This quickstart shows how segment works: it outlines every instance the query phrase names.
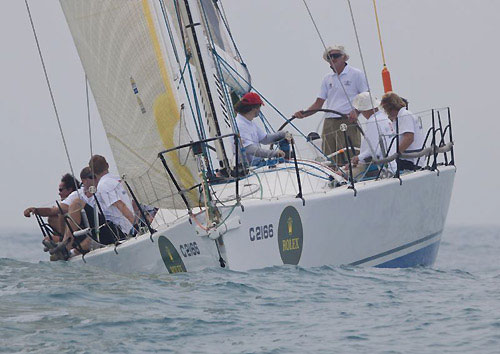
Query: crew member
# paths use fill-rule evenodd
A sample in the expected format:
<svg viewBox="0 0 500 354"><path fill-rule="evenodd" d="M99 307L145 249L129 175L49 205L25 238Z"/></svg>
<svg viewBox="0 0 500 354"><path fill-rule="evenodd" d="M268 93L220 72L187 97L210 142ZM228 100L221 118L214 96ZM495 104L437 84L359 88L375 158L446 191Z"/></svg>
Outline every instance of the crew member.
<svg viewBox="0 0 500 354"><path fill-rule="evenodd" d="M417 152L422 150L425 137L422 125L416 117L406 108L406 104L400 96L393 92L388 92L382 97L381 104L382 107L387 114L389 118L393 123L394 130L398 129L399 133L399 153L409 152ZM399 170L409 170L413 171L419 168L421 166L416 165L417 158L397 158L397 166ZM423 163L423 159L421 159L421 164Z"/></svg>
<svg viewBox="0 0 500 354"><path fill-rule="evenodd" d="M263 149L260 144L270 144L286 138L288 133L283 131L267 134L253 121L259 114L263 102L259 95L253 92L248 92L235 104L234 108L237 113L236 122L241 140L242 146L244 148L246 161L251 165L257 165L263 158L278 157L285 157L285 152L279 149L275 150Z"/></svg>
<svg viewBox="0 0 500 354"><path fill-rule="evenodd" d="M48 224L56 235L62 236L64 232L64 220L57 205L52 207L28 207L23 213L25 217L29 217L35 213L43 217L48 217ZM68 210L66 204L62 203L68 196L79 188L80 182L67 172L66 174L62 176L58 189L61 202L60 205L65 214Z"/></svg>
<svg viewBox="0 0 500 354"><path fill-rule="evenodd" d="M109 173L109 166L105 158L99 155L95 155L90 158L89 167L95 176L97 184L97 191L94 197L101 208L103 215L99 213L99 235L93 232L87 237L75 244L73 235L70 229L67 228L62 242L50 252L54 254L61 253L63 258L61 259L66 259L79 251L87 251L107 245L112 244L124 238L133 232L133 225L135 221L132 204L129 196L122 186L119 178ZM85 209L87 217L94 214L94 209L82 199L75 199L69 207L70 224L74 232L75 231L84 227L81 217L81 210ZM93 222L89 222L92 227ZM75 250L72 249L76 246Z"/></svg>
<svg viewBox="0 0 500 354"><path fill-rule="evenodd" d="M321 84L320 92L314 103L305 111L297 111L293 116L297 118L304 118L315 113L315 110L322 109L326 100L326 108L349 116L347 119L332 113L326 113L322 131L323 151L327 156L347 146L343 133L339 132L340 124L348 124L347 135L351 141L353 146L359 148L360 144L360 133L356 127L356 122L358 114L353 108L351 104L352 99L359 93L368 91L367 79L364 74L360 70L348 65L347 61L349 57L342 45L335 45L327 47L323 54L323 59L328 62L332 71L325 76ZM344 155L337 155L334 160L338 164L347 162Z"/></svg>
<svg viewBox="0 0 500 354"><path fill-rule="evenodd" d="M370 175L370 171L365 171L370 165L371 160L381 159L387 156L387 150L389 147L391 139L395 134L391 122L385 113L379 110L380 102L368 92L363 92L356 96L352 102L355 109L359 111L366 119L366 123L362 126L364 135L361 141L361 146L359 155L353 157L351 161L353 167L352 172L355 179L361 177ZM388 165L388 168L391 173L396 173L396 161L391 161ZM378 173L378 168L373 170L373 173ZM393 147L391 150L395 150Z"/></svg>

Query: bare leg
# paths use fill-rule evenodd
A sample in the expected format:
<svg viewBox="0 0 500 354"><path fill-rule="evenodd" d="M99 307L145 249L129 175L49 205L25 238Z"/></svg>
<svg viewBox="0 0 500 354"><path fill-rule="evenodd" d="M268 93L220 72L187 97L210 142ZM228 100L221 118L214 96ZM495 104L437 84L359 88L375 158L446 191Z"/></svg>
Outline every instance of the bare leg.
<svg viewBox="0 0 500 354"><path fill-rule="evenodd" d="M81 200L76 200L70 205L68 213L71 218L72 219L68 220L71 227L74 231L80 229L81 219L81 212L85 207L85 203ZM79 244L79 249L75 250L78 255L82 249L84 251L89 251L92 247L93 240L88 236L81 240ZM72 244L73 236L72 232L67 228L63 240L66 244L68 251L72 248Z"/></svg>
<svg viewBox="0 0 500 354"><path fill-rule="evenodd" d="M47 238L46 236L42 242L47 248L51 248L50 247L49 245L51 244L60 242L62 240L61 237L57 236L52 236L52 239L47 236Z"/></svg>
<svg viewBox="0 0 500 354"><path fill-rule="evenodd" d="M64 235L63 242L66 246L69 252L71 248L71 244L73 239L73 235L71 229L74 231L78 230L80 228L81 218L81 211L85 206L85 202L79 199L77 199L69 206L68 215L69 216L68 223L71 228L66 228Z"/></svg>
<svg viewBox="0 0 500 354"><path fill-rule="evenodd" d="M50 225L52 229L58 232L60 232L59 224L58 220L58 216L49 216L47 219L48 224Z"/></svg>
<svg viewBox="0 0 500 354"><path fill-rule="evenodd" d="M63 235L65 231L66 227L66 225L64 215L58 215L58 219L59 229L60 234Z"/></svg>
<svg viewBox="0 0 500 354"><path fill-rule="evenodd" d="M87 236L84 240L80 242L80 246L81 250L85 251L89 251L91 248L92 240L91 238ZM79 250L78 253L80 253Z"/></svg>
<svg viewBox="0 0 500 354"><path fill-rule="evenodd" d="M59 215L57 216L50 216L47 218L47 222L52 229L53 230L60 235L62 235L62 229L64 232L64 227L61 227L60 219L64 221L63 216ZM57 235L53 235L50 237L48 236L43 239L42 244L45 246L44 251L48 251L49 249L54 248L56 244L62 240L62 237L61 237Z"/></svg>
<svg viewBox="0 0 500 354"><path fill-rule="evenodd" d="M64 230L64 219L62 215L59 215L55 216L49 216L47 220L48 220L48 224L50 225L52 229L60 234L63 234ZM62 224L61 222L62 220Z"/></svg>

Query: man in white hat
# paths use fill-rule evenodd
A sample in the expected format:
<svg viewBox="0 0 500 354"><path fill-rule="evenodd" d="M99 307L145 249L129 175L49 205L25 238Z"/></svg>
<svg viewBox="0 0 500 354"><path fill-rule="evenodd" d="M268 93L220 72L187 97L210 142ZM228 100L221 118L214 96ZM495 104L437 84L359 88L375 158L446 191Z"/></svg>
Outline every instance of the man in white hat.
<svg viewBox="0 0 500 354"><path fill-rule="evenodd" d="M336 45L327 47L323 54L323 59L328 62L332 71L324 77L321 86L320 92L316 100L306 111L311 111L313 112L297 111L293 116L297 118L304 118L315 113L314 110L321 109L326 101L326 108L337 111L343 114L349 115L349 119L343 118L337 115L330 113L326 114L322 132L323 146L323 152L328 155L347 146L343 133L339 133L339 129L341 124L345 123L349 125L347 133L354 147L360 147L360 134L355 125L357 114L354 110L351 103L353 98L359 93L368 91L368 87L366 78L362 71L348 65L347 61L349 57L343 46ZM345 157L344 159L335 161L338 163L345 162Z"/></svg>
<svg viewBox="0 0 500 354"><path fill-rule="evenodd" d="M368 92L364 92L357 95L352 101L353 107L362 114L366 120L362 127L364 134L361 142L361 146L359 155L353 157L351 161L353 168L352 170L354 179L359 179L365 175L365 171L369 166L370 161L380 159L386 156L392 138L395 134L392 124L385 112L379 110L380 102L377 98L373 96ZM394 174L396 171L396 161L391 161L388 165L388 170ZM390 155L396 150L394 145L388 155ZM373 171L378 174L378 167ZM348 172L348 167L346 166L346 172Z"/></svg>

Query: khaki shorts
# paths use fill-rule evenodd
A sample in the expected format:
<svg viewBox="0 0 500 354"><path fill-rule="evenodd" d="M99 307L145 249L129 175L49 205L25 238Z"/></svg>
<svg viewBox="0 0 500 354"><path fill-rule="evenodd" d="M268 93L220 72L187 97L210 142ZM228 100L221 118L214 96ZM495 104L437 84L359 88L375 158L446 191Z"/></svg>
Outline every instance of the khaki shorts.
<svg viewBox="0 0 500 354"><path fill-rule="evenodd" d="M361 135L356 123L349 123L347 118L327 118L324 120L322 136L323 143L322 148L326 156L347 146L345 141L344 134L340 129L340 125L344 123L348 125L347 134L348 137L351 141L353 146L359 148L361 141ZM345 152L344 154L340 154L333 158L336 163L342 165L347 163L347 155ZM351 150L350 153L351 158L359 153L359 151L355 151L354 156Z"/></svg>

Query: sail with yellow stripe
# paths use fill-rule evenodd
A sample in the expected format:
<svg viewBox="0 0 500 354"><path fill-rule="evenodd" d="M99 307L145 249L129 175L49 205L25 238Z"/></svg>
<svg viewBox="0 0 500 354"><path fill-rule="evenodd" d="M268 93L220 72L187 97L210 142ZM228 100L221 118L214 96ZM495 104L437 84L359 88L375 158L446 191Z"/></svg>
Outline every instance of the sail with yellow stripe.
<svg viewBox="0 0 500 354"><path fill-rule="evenodd" d="M131 185L139 200L159 207L179 209L184 208L181 198L158 158L158 152L198 139L189 132L194 130L190 124L183 99L179 92L178 76L174 71L177 65L174 56L164 40L157 6L147 0L60 0L61 4L90 85L119 172ZM168 153L165 158L176 180L182 189L188 189L199 183L198 170L193 156L187 149ZM198 201L197 193L192 191L186 193L187 198L192 205Z"/></svg>

